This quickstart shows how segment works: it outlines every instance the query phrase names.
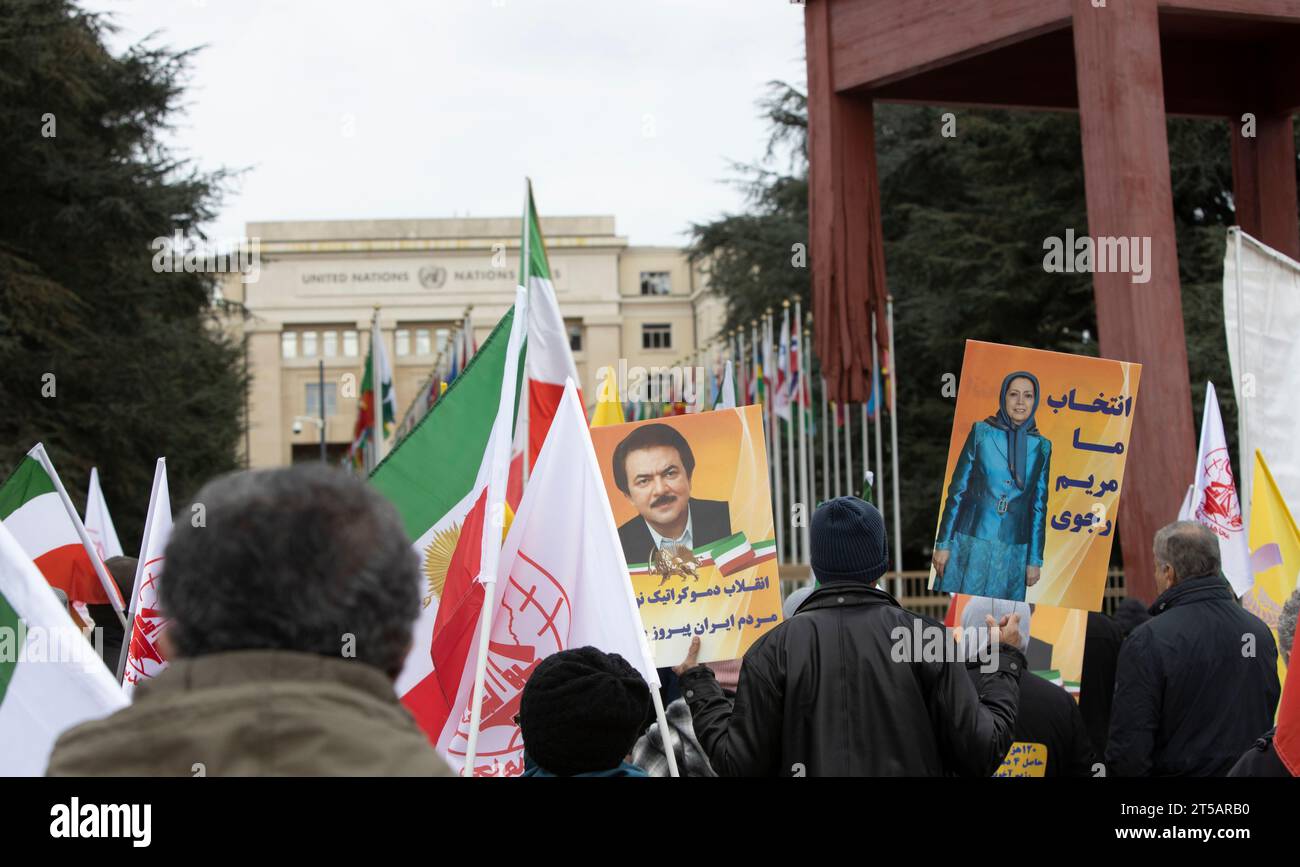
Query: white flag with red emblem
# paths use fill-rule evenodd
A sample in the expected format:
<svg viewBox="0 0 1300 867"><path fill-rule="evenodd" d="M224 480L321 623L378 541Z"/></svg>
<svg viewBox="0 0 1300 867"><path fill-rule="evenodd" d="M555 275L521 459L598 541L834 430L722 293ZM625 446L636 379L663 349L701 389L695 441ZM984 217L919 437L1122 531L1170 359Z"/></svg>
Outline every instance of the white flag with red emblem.
<svg viewBox="0 0 1300 867"><path fill-rule="evenodd" d="M1191 519L1205 525L1218 536L1223 571L1238 597L1248 592L1253 584L1253 573L1250 566L1248 539L1232 468L1215 390L1211 382L1207 385L1194 485L1191 496Z"/></svg>
<svg viewBox="0 0 1300 867"><path fill-rule="evenodd" d="M159 606L158 587L162 572L165 547L169 539L173 523L166 472L165 458L158 458L129 610L130 637L124 642L124 666L119 669L125 691L130 694L137 683L155 676L166 667L167 661L158 641L166 625Z"/></svg>
<svg viewBox="0 0 1300 867"><path fill-rule="evenodd" d="M523 744L516 718L524 685L541 660L560 650L588 646L619 654L640 671L653 690L659 686L581 402L573 382L569 380L501 552L474 771L479 776L519 776L523 771ZM464 767L470 728L470 712L475 666L466 664L451 716L439 740L439 749L457 771Z"/></svg>

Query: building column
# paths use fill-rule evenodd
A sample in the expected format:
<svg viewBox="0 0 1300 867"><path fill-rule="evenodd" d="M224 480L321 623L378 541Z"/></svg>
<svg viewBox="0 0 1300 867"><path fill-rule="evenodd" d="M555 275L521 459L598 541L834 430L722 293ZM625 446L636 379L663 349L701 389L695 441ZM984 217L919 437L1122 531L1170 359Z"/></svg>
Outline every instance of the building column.
<svg viewBox="0 0 1300 867"><path fill-rule="evenodd" d="M1292 116L1286 112L1264 112L1258 107L1246 106L1230 120L1234 202L1239 226L1248 234L1294 259L1300 259L1300 220L1297 215L1296 154ZM1254 136L1244 136L1242 116L1249 113L1254 116Z"/></svg>
<svg viewBox="0 0 1300 867"><path fill-rule="evenodd" d="M885 280L884 251L874 134L874 106L869 96L836 93L831 69L833 47L827 2L809 3L805 9L808 70L810 233L814 320L822 324L814 331L815 348L831 392L839 401L865 402L868 396L871 314L877 315L881 341L887 336L884 314Z"/></svg>
<svg viewBox="0 0 1300 867"><path fill-rule="evenodd" d="M281 466L287 463L284 450L289 439L287 424L282 412L283 403L282 392L281 326L276 323L250 323L246 332L249 371L251 376L249 402L248 435L247 440L249 444L248 467L261 468Z"/></svg>
<svg viewBox="0 0 1300 867"><path fill-rule="evenodd" d="M1093 273L1101 355L1143 364L1136 413L1118 517L1127 593L1148 602L1156 597L1152 544L1155 531L1175 519L1195 466L1195 446L1174 226L1156 0L1129 0L1095 8L1091 0L1073 0L1073 31L1089 230L1091 236L1151 238L1150 282L1134 283L1126 273Z"/></svg>

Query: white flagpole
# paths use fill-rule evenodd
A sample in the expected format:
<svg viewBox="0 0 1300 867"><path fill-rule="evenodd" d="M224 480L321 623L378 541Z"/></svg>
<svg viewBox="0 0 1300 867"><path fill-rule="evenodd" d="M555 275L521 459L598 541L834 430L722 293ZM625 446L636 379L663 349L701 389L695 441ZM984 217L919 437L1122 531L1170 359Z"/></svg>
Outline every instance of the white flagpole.
<svg viewBox="0 0 1300 867"><path fill-rule="evenodd" d="M496 430L490 442L492 450L486 501L487 514L483 532L490 536L489 555L482 565L478 581L483 585L484 595L478 630L478 652L472 696L470 725L463 775L473 776L480 725L490 638L495 605L497 573L502 539L497 519L504 519L504 507L512 443L511 436L496 436ZM523 339L522 334L527 328L527 291L521 286L516 291L515 312L510 335L497 414L498 420L513 414L516 404L516 373Z"/></svg>
<svg viewBox="0 0 1300 867"><path fill-rule="evenodd" d="M380 354L383 350L379 321L380 306L375 304L372 322L371 343L372 413L372 435L374 447L374 463L372 470L381 462L384 456L383 413L385 408L383 393L382 368Z"/></svg>
<svg viewBox="0 0 1300 867"><path fill-rule="evenodd" d="M528 293L531 289L531 222L533 209L532 205L531 178L525 177L525 184L521 247L522 253L520 283ZM526 486L530 471L529 397L530 389L526 368L520 390L518 412L518 425L522 432L521 440L523 449L521 482Z"/></svg>
<svg viewBox="0 0 1300 867"><path fill-rule="evenodd" d="M778 562L788 562L789 541L785 529L786 510L784 498L781 445L780 440L779 418L775 410L774 395L768 392L764 403L768 424L768 437L771 454L772 478L774 485L776 507L774 511L778 552ZM764 312L763 325L763 343L764 377L769 379L769 373L772 369L772 335L774 330L771 307Z"/></svg>
<svg viewBox="0 0 1300 867"><path fill-rule="evenodd" d="M829 419L826 382L823 376L821 393L822 399L822 433L821 437L822 481L823 501L831 499L830 487L831 477L829 458L828 440L831 434Z"/></svg>
<svg viewBox="0 0 1300 867"><path fill-rule="evenodd" d="M795 563L800 562L799 545L801 534L794 525L793 518L794 506L800 498L796 475L795 419L793 413L786 423L786 489L789 493L789 506L786 512L786 519L789 523L788 550L788 562ZM778 370L784 365L786 377L786 396L782 398L790 412L798 412L797 401L793 398L790 378L794 376L790 355L791 348L789 315L790 311L790 302L786 300L782 302L783 312L781 323L782 334L777 344L778 350L781 344L785 345L784 358L778 361Z"/></svg>
<svg viewBox="0 0 1300 867"><path fill-rule="evenodd" d="M846 495L856 496L858 491L853 470L853 443L852 430L853 414L850 403L846 403L844 408L845 416L845 444L844 448L845 466L845 479Z"/></svg>
<svg viewBox="0 0 1300 867"><path fill-rule="evenodd" d="M889 411L891 434L891 460L894 526L895 570L901 595L902 574L901 525L897 417L897 404ZM887 297L887 320L889 352L889 388L887 393L897 400L896 378L895 371L897 362L894 347L894 337L892 295Z"/></svg>
<svg viewBox="0 0 1300 867"><path fill-rule="evenodd" d="M871 320L872 324L872 366L873 386L878 378L882 385L882 393L875 402L875 447L877 472L875 482L876 503L883 517L885 512L885 506L883 483L883 452L882 443L883 401L883 378L879 378L879 358L877 321L873 312ZM893 584L895 597L900 599L902 592L902 575L896 575Z"/></svg>
<svg viewBox="0 0 1300 867"><path fill-rule="evenodd" d="M124 611L125 603L115 583L109 575L95 547L62 482L45 451L42 443L37 443L33 449L38 460L55 485L58 494L90 559L92 565L110 602L116 602L114 608L124 629L128 626Z"/></svg>
<svg viewBox="0 0 1300 867"><path fill-rule="evenodd" d="M863 483L865 487L867 480L867 476L871 471L870 451L869 446L870 439L869 434L870 429L869 422L868 403L864 402L861 409L862 443ZM874 478L871 485L874 489ZM879 396L875 396L875 400L879 400ZM874 370L873 372L873 385L874 383Z"/></svg>
<svg viewBox="0 0 1300 867"><path fill-rule="evenodd" d="M833 496L839 497L841 493L839 447L841 436L839 425L841 414L838 403L831 401L832 423L832 458L831 462L833 467Z"/></svg>
<svg viewBox="0 0 1300 867"><path fill-rule="evenodd" d="M801 302L796 295L795 306L795 328L800 336L797 377L798 376L797 400L800 474L799 487L804 512L801 539L801 562L808 563L810 551L810 523L812 508L809 483L809 455L811 450L808 440L809 432L805 415L805 406L807 394L807 379L804 372L805 362L805 355L808 351L803 324Z"/></svg>
<svg viewBox="0 0 1300 867"><path fill-rule="evenodd" d="M1253 486L1252 476L1254 467L1253 453L1249 449L1249 433L1247 421L1247 396L1241 382L1235 382L1234 393L1240 396L1238 409L1239 449L1238 475L1242 480L1240 498L1242 516L1248 520ZM1244 298L1242 288L1242 233L1240 227L1236 227L1234 248L1235 268L1235 282L1237 317L1237 368L1239 372L1245 370Z"/></svg>

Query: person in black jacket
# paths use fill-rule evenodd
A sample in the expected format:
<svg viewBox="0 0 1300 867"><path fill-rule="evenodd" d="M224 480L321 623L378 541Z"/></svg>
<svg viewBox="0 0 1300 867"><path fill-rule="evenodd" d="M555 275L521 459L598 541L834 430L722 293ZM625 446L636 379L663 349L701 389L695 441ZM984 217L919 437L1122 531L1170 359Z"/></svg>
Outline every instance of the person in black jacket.
<svg viewBox="0 0 1300 867"><path fill-rule="evenodd" d="M1293 775L1279 757L1274 742L1278 726L1273 726L1256 741L1235 764L1227 776L1234 777L1279 777L1288 778ZM1278 619L1278 645L1285 664L1289 669L1300 607L1300 587L1284 603Z"/></svg>
<svg viewBox="0 0 1300 867"><path fill-rule="evenodd" d="M1087 728L1098 759L1105 755L1108 738L1119 654L1124 638L1122 627L1104 612L1089 611L1087 617L1078 709Z"/></svg>
<svg viewBox="0 0 1300 867"><path fill-rule="evenodd" d="M683 695L691 710L696 735L718 776L935 776L944 775L989 776L998 768L1012 741L1024 663L1017 615L988 624L996 653L990 653L977 690L967 675L959 652L940 623L905 611L891 595L873 587L887 569L888 553L883 521L875 506L853 497L843 497L819 505L811 520L811 565L820 586L805 599L793 616L757 640L744 657L733 708L709 670L695 664L699 641L693 640L685 661L677 668Z"/></svg>
<svg viewBox="0 0 1300 867"><path fill-rule="evenodd" d="M1106 757L1106 774L1113 776L1223 776L1264 729L1271 725L1280 695L1276 644L1266 624L1241 608L1221 570L1218 538L1208 528L1193 522L1175 522L1158 531L1153 542L1157 585L1162 591L1151 608L1152 619L1136 628L1121 646Z"/></svg>
<svg viewBox="0 0 1300 867"><path fill-rule="evenodd" d="M1014 741L1042 745L1046 752L1045 777L1092 777L1097 758L1077 702L1064 688L1032 673L1021 678L1019 707L1014 729ZM961 611L962 644L969 675L978 684L979 668L978 659L987 639L987 633L976 628L986 623L986 617L1012 611L1020 615L1021 651L1027 653L1032 615L1029 604L983 597L972 597Z"/></svg>

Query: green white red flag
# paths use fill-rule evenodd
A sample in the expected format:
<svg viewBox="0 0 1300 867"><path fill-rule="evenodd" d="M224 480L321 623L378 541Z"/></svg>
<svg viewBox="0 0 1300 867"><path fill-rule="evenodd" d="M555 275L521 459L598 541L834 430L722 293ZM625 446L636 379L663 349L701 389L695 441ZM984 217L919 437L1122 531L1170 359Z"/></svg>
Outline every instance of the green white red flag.
<svg viewBox="0 0 1300 867"><path fill-rule="evenodd" d="M89 534L67 495L42 445L38 443L27 454L0 488L0 519L51 585L64 591L71 602L112 605L120 611L124 608L124 602L118 589L105 570Z"/></svg>
<svg viewBox="0 0 1300 867"><path fill-rule="evenodd" d="M485 528L501 517L489 507L494 437L510 442L513 412L499 412L507 381L510 411L516 404L526 310L509 310L434 406L373 473L369 481L396 506L422 564L422 608L414 628L411 651L394 685L403 702L433 743L437 740L460 682L484 596L478 574L499 554L501 526L489 533Z"/></svg>

